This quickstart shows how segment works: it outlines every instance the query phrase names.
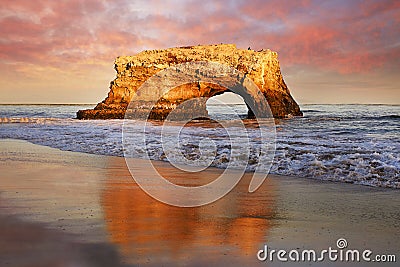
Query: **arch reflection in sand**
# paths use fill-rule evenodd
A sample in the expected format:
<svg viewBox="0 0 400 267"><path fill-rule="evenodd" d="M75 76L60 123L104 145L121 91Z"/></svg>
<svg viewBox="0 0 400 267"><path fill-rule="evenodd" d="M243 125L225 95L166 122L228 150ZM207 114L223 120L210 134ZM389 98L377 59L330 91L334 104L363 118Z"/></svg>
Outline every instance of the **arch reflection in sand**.
<svg viewBox="0 0 400 267"><path fill-rule="evenodd" d="M121 160L110 161L111 166L102 195L102 203L107 227L111 242L118 246L122 254L128 262L163 264L204 262L209 264L219 262L225 257L227 261L247 261L255 259L254 254L262 243L265 242L270 226L270 220L274 215L274 185L272 180L267 180L259 191L249 194L246 190L252 175L245 175L237 187L226 196L213 204L197 208L182 208L170 206L157 201L150 197L139 188L130 177L128 170L121 167ZM188 178L186 173L173 168L168 163L162 162L155 162L158 171L175 183L196 186L206 183L219 175L221 170L213 169L208 169L200 173L196 173Z"/></svg>

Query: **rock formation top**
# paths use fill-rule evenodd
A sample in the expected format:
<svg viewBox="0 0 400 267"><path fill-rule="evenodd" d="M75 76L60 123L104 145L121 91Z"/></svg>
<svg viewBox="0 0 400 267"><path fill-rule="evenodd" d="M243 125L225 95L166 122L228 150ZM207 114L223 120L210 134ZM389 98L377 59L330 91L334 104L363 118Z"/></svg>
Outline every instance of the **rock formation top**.
<svg viewBox="0 0 400 267"><path fill-rule="evenodd" d="M290 94L289 90L282 77L277 53L268 49L257 51L246 49L239 49L233 44L221 44L219 45L204 45L173 48L158 50L147 50L132 56L121 56L116 58L114 67L117 73L116 77L110 84L110 91L107 97L92 110L82 110L77 113L78 119L97 119L124 118L124 113L137 89L149 78L160 71L174 65L187 62L200 61L208 61L220 63L236 69L254 81L266 98L270 106L273 116L277 118L282 118L290 116L301 116L302 114L299 107ZM153 112L151 118L156 119L164 119L170 111L170 107L186 100L197 97L204 97L208 98L221 93L229 89L214 87L209 84L198 83L182 87L166 96L160 104L157 112ZM205 115L207 115L204 102Z"/></svg>

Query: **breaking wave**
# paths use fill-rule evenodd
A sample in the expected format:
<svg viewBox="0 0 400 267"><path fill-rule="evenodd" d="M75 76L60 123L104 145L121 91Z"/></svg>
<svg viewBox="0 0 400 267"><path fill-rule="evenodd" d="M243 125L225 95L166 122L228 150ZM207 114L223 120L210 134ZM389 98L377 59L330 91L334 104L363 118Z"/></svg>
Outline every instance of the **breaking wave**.
<svg viewBox="0 0 400 267"><path fill-rule="evenodd" d="M400 126L399 122L400 106L353 106L311 105L304 108L304 117L276 121L276 131L277 135L275 156L271 171L274 174L305 177L382 187L400 188ZM52 116L52 108L47 107L42 117L17 116L11 112L0 114L0 138L12 138L28 140L34 143L66 150L105 155L123 156L122 137L123 120L105 120L83 121L73 119L75 110L69 106L65 108L56 106L59 116ZM199 157L199 144L204 137L212 138L216 147L216 156L211 165L218 168L225 168L230 158L230 149L229 138L224 128L212 127L203 122L184 127L180 134L181 152L189 159ZM162 124L156 122L148 126L146 136L147 147L141 147L133 141L126 149L135 152L134 156L140 158L146 155L155 160L167 160L162 147L160 136ZM258 162L258 145L257 132L250 121L246 121L246 128L250 137L250 156L247 171L253 171ZM37 113L34 107L28 107L32 113ZM137 122L139 130L143 122ZM8 109L1 107L3 111Z"/></svg>

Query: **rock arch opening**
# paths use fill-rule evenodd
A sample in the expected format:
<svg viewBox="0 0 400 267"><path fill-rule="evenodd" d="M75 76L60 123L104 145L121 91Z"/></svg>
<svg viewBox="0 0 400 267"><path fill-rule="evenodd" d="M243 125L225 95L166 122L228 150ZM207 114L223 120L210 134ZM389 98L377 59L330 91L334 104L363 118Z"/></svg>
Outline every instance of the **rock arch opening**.
<svg viewBox="0 0 400 267"><path fill-rule="evenodd" d="M218 119L227 120L231 119L235 113L239 118L244 119L249 118L249 112L252 114L246 103L242 96L238 94L228 91L226 91L215 95L209 98L206 103L206 107L208 114L211 119L218 120Z"/></svg>

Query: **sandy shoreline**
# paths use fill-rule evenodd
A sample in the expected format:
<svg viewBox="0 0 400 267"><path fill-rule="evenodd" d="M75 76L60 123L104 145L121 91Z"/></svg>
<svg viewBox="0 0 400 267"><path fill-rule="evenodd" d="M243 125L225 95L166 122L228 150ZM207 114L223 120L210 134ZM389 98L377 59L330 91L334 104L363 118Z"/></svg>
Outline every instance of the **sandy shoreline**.
<svg viewBox="0 0 400 267"><path fill-rule="evenodd" d="M351 248L370 249L375 253L395 254L400 261L400 241L397 237L400 227L400 191L387 189L290 177L270 176L258 191L252 194L246 193L250 177L247 173L237 187L225 197L212 204L198 208L176 208L158 202L146 195L133 181L122 158L62 151L21 141L7 139L0 141L0 237L0 266L112 266L135 266L145 264L153 266L219 266L226 263L235 266L282 266L280 262L259 262L255 254L266 244L272 248L301 249L322 249L335 246L337 238L346 238ZM217 176L222 170L212 169L189 178L184 174L175 171L167 162L153 162L158 170L178 183L202 184ZM346 266L351 263L318 262L315 266ZM385 263L385 267L397 264ZM307 266L313 263L303 263Z"/></svg>

